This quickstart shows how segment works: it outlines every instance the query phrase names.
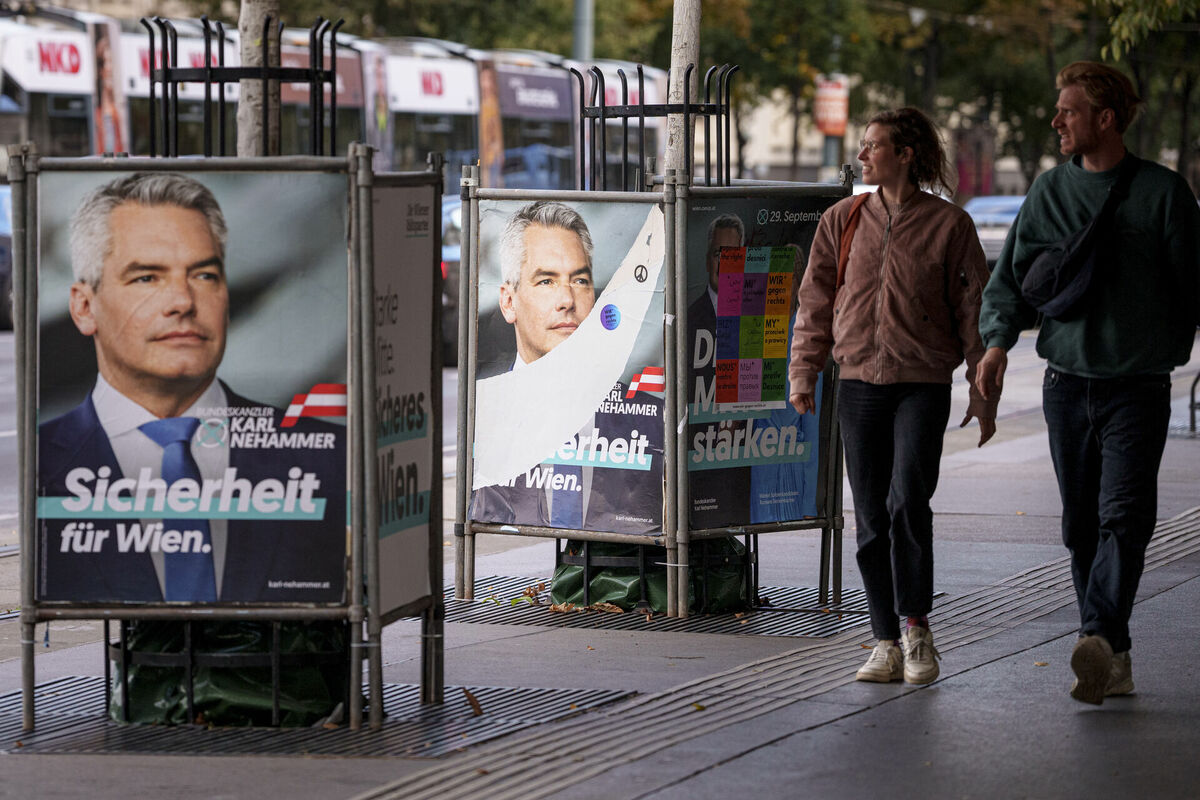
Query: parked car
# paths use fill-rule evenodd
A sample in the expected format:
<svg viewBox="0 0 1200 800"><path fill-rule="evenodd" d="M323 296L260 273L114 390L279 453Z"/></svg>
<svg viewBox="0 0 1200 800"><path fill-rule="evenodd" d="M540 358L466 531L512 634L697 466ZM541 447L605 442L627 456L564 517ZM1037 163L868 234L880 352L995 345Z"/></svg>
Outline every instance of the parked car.
<svg viewBox="0 0 1200 800"><path fill-rule="evenodd" d="M0 185L0 330L9 330L13 328L14 317L13 310L13 268L12 245L11 191L10 185Z"/></svg>
<svg viewBox="0 0 1200 800"><path fill-rule="evenodd" d="M973 219L983 248L989 269L995 266L1006 239L1009 230L1025 197L1023 196L996 195L974 197L966 202L964 209Z"/></svg>
<svg viewBox="0 0 1200 800"><path fill-rule="evenodd" d="M456 367L458 352L458 318L459 280L462 237L462 202L459 195L443 195L442 206L442 235L441 268L443 280L442 307L442 341L443 365Z"/></svg>

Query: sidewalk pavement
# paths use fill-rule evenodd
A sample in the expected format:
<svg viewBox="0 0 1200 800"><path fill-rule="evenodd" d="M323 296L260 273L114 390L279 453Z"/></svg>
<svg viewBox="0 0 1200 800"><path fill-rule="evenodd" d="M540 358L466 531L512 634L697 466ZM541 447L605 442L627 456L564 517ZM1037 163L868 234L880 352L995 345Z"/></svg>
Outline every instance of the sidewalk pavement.
<svg viewBox="0 0 1200 800"><path fill-rule="evenodd" d="M153 796L244 798L605 798L725 798L747 790L757 798L850 797L994 798L1197 797L1196 754L1200 752L1200 662L1192 659L1200 625L1200 513L1186 513L1200 504L1200 439L1170 438L1160 475L1160 526L1133 618L1135 695L1088 707L1069 698L1069 656L1078 623L1064 550L1059 542L1057 492L1039 412L1001 419L999 441L975 450L975 428L949 433L935 510L936 589L942 593L932 616L943 676L929 687L856 683L851 679L871 638L865 625L822 638L458 623L446 625L445 670L448 704L464 705L460 685L633 691L634 696L561 720L533 726L441 758L93 755L0 754L0 798L131 798ZM59 676L103 674L97 623L54 623L51 648L36 659L39 685ZM760 536L761 585L815 586L819 535L803 532ZM479 540L476 575L548 577L553 563L552 541L483 536ZM401 621L385 629L385 682L419 682L418 622ZM5 651L0 666L0 693L20 688L20 663ZM853 559L852 515L848 513L844 587L860 587ZM1188 377L1177 377L1173 422L1185 421ZM0 643L11 640L13 622L0 622Z"/></svg>

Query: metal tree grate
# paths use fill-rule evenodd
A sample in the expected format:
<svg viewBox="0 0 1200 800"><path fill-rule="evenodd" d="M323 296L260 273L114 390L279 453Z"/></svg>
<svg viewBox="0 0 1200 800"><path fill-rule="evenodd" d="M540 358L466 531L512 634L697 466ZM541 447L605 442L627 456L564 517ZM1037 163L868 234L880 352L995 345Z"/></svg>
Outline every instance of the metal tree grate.
<svg viewBox="0 0 1200 800"><path fill-rule="evenodd" d="M102 677L66 677L37 686L35 698L38 710L37 730L22 732L21 691L0 694L0 752L6 753L332 756L434 758L538 724L575 715L634 694L622 691L495 687L465 687L478 702L483 714L477 715L460 687L446 687L446 703L441 706L421 706L417 684L385 684L383 696L386 717L381 731L316 728L206 728L198 726L121 725L103 716L104 688Z"/></svg>

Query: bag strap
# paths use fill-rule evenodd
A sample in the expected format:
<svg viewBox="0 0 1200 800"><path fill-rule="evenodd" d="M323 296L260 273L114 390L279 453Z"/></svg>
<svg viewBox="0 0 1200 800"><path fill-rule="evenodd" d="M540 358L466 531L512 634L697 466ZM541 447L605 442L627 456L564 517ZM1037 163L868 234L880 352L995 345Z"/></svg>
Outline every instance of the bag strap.
<svg viewBox="0 0 1200 800"><path fill-rule="evenodd" d="M1100 212L1101 216L1108 217L1112 215L1119 204L1128 194L1132 179L1138 168L1140 159L1131 153L1127 151L1126 155L1121 163L1117 178L1109 190L1104 203Z"/></svg>
<svg viewBox="0 0 1200 800"><path fill-rule="evenodd" d="M861 209L863 205L871 195L871 193L863 193L854 198L844 227L839 242L838 268L835 289L835 294L845 282L845 274L851 245L861 214Z"/></svg>

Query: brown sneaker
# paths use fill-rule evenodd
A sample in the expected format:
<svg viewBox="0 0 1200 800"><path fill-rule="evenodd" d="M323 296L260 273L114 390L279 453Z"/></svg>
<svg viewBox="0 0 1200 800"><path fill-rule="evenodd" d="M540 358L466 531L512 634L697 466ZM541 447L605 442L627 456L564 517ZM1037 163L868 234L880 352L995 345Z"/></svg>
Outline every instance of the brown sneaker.
<svg viewBox="0 0 1200 800"><path fill-rule="evenodd" d="M1114 654L1112 659L1109 678L1105 691L1105 697L1128 695L1134 693L1134 683L1132 677L1130 651Z"/></svg>
<svg viewBox="0 0 1200 800"><path fill-rule="evenodd" d="M1113 652L1109 642L1101 635L1087 635L1079 638L1074 647L1071 658L1071 667L1077 678L1070 688L1070 695L1076 700L1095 705L1102 704L1112 671Z"/></svg>

